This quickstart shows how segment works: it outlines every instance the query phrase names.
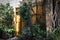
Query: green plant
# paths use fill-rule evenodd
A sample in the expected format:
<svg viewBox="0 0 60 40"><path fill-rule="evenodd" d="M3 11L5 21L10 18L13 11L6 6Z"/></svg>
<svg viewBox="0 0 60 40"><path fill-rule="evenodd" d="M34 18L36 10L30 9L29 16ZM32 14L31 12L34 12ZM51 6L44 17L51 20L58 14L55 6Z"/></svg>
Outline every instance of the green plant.
<svg viewBox="0 0 60 40"><path fill-rule="evenodd" d="M1 23L6 26L11 26L12 25L13 15L13 9L9 4L8 2L6 5L0 4L0 15L1 21L0 19L1 22L0 23Z"/></svg>
<svg viewBox="0 0 60 40"><path fill-rule="evenodd" d="M15 30L13 29L7 29L6 32L10 34L14 34L15 32Z"/></svg>
<svg viewBox="0 0 60 40"><path fill-rule="evenodd" d="M60 40L60 27L57 27L57 28L53 30L50 34L50 38L48 39L56 40Z"/></svg>
<svg viewBox="0 0 60 40"><path fill-rule="evenodd" d="M46 36L46 31L41 29L40 26L40 24L36 24L32 25L33 29L32 27L33 35L37 40L43 40Z"/></svg>
<svg viewBox="0 0 60 40"><path fill-rule="evenodd" d="M6 5L0 4L0 28L5 32L10 28L12 27L13 17L13 9L8 2Z"/></svg>
<svg viewBox="0 0 60 40"><path fill-rule="evenodd" d="M21 17L25 20L29 19L31 17L30 10L30 6L26 3L24 1L23 5L19 8L19 13Z"/></svg>
<svg viewBox="0 0 60 40"><path fill-rule="evenodd" d="M33 25L32 26L32 34L34 35L32 35L35 40L43 40L46 36L46 31L41 29L40 30L40 25L39 24L35 24ZM31 36L31 34L30 27L25 27L22 31L22 35L27 35Z"/></svg>
<svg viewBox="0 0 60 40"><path fill-rule="evenodd" d="M31 7L29 3L28 5L25 1L23 4L19 9L19 14L24 21L25 19L25 27L30 27L31 29Z"/></svg>

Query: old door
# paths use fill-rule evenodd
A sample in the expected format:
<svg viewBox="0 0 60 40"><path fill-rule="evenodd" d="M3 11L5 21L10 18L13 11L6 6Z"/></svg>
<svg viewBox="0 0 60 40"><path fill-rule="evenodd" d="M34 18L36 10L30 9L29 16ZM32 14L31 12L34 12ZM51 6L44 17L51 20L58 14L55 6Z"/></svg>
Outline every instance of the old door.
<svg viewBox="0 0 60 40"><path fill-rule="evenodd" d="M40 27L44 29L45 29L46 24L45 26L46 22L45 24L46 20L44 11L43 2L38 1L38 2L33 3L32 5L33 5L32 9L31 13L32 11L32 16L31 20L32 24L38 23L39 25L40 23Z"/></svg>

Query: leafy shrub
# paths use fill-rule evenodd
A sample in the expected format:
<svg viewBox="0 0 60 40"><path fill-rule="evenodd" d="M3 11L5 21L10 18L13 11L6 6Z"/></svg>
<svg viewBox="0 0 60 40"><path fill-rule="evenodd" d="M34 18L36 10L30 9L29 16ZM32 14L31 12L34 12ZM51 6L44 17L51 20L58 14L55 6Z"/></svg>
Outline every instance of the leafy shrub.
<svg viewBox="0 0 60 40"><path fill-rule="evenodd" d="M23 5L19 8L19 13L21 17L25 20L29 19L31 17L30 10L30 6L26 3L24 1Z"/></svg>
<svg viewBox="0 0 60 40"><path fill-rule="evenodd" d="M36 39L37 40L43 40L46 36L46 31L41 29L40 30L40 25L39 24L36 24L32 25L33 29L32 27L33 35Z"/></svg>
<svg viewBox="0 0 60 40"><path fill-rule="evenodd" d="M38 24L34 24L33 26L32 24L32 29L29 28L31 27L27 27L22 30L22 35L26 35L31 36L32 35L34 39L37 40L43 40L46 36L46 31L41 29L40 30L40 25ZM30 33L32 32L32 34ZM31 30L32 30L32 31L31 31Z"/></svg>
<svg viewBox="0 0 60 40"><path fill-rule="evenodd" d="M13 29L7 29L6 32L10 34L14 34L15 32L15 30Z"/></svg>

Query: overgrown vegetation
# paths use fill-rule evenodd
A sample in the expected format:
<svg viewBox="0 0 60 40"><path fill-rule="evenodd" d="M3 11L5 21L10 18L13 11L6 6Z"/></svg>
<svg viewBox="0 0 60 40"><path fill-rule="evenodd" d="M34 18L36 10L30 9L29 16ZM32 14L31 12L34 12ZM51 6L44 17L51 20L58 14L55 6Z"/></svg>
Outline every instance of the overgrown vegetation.
<svg viewBox="0 0 60 40"><path fill-rule="evenodd" d="M60 40L60 27L55 28L50 34L50 36L49 40Z"/></svg>
<svg viewBox="0 0 60 40"><path fill-rule="evenodd" d="M1 4L0 5L0 23L1 23L6 26L11 26L12 25L13 17L13 9L14 8L10 7L9 3L5 5Z"/></svg>
<svg viewBox="0 0 60 40"><path fill-rule="evenodd" d="M14 33L12 32L16 33L13 31L15 31L13 27L13 23L12 25L13 21L13 9L9 4L8 2L6 5L0 4L0 31L4 32L5 34L6 32L8 36L8 34L12 35ZM3 34L4 33L2 33L2 34Z"/></svg>
<svg viewBox="0 0 60 40"><path fill-rule="evenodd" d="M27 26L26 26L22 29L21 34L23 40L44 40L46 36L46 31L45 30L40 29L41 24L31 24L30 22L31 22L31 19L30 19L32 16L31 16L31 12L30 11L31 11L31 7L30 4L29 5L27 3L23 3L23 5L20 7L19 12L21 17L26 21L26 24ZM30 23L30 24L29 23ZM44 24L43 25L44 25Z"/></svg>
<svg viewBox="0 0 60 40"><path fill-rule="evenodd" d="M19 9L19 13L21 17L25 20L28 20L31 16L30 10L31 10L29 5L28 7L28 4L24 2L23 4Z"/></svg>
<svg viewBox="0 0 60 40"><path fill-rule="evenodd" d="M20 36L18 40L55 40L60 40L60 27L55 28L50 34L48 38L49 39L46 39L46 30L45 30L44 26L46 25L45 22L41 22L33 24L31 24L31 18L32 16L30 10L31 12L31 5L24 2L23 4L19 9L19 14L17 14L21 16L21 19L22 17L25 22L26 20L26 24L24 25L27 25L23 28L22 28ZM1 34L7 35L6 34L10 36L8 37L12 36L12 38L15 34L15 29L13 27L13 23L12 25L13 19L13 8L8 4L5 5L1 4L0 5L0 39L2 35ZM43 27L44 29L42 29Z"/></svg>
<svg viewBox="0 0 60 40"><path fill-rule="evenodd" d="M24 36L27 36L27 37L25 37L26 38L26 40L45 40L45 37L46 37L46 31L45 30L40 29L40 25L39 24L34 24L34 25L32 25L32 35L31 35L31 31L30 31L31 30L30 27L26 27L22 30L21 35L22 35L22 39L25 39L23 38ZM32 37L31 37L32 36Z"/></svg>

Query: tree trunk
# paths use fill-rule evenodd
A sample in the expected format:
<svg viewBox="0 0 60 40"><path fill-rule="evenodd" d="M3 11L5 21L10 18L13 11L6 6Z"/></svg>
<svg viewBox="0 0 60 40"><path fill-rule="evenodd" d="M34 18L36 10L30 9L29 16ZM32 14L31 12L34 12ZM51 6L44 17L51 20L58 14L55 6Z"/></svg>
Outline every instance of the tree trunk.
<svg viewBox="0 0 60 40"><path fill-rule="evenodd" d="M53 25L55 25L55 21L53 19L53 15L52 17L53 13L53 0L46 0L46 6L45 4L46 10L45 8L46 12L46 27L47 37L49 37L49 35L53 28L52 26L52 21L54 24Z"/></svg>

